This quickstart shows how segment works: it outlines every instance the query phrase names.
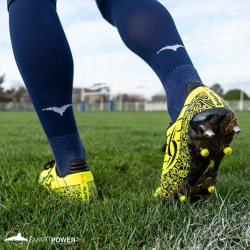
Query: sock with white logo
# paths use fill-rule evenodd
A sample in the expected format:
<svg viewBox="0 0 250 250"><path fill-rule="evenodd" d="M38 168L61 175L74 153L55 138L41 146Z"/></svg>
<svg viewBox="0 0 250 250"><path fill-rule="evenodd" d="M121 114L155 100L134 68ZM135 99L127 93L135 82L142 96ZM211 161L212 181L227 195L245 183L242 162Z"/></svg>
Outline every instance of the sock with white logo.
<svg viewBox="0 0 250 250"><path fill-rule="evenodd" d="M97 4L103 16L106 20L117 28L120 35L126 46L145 61L155 72L161 81L164 87L167 96L168 110L172 121L176 120L182 108L186 98L186 84L191 81L201 81L201 80L189 57L171 16L165 7L156 0L97 0Z"/></svg>
<svg viewBox="0 0 250 250"><path fill-rule="evenodd" d="M21 0L8 0L10 31L12 45L16 62L25 84L30 95L34 106L43 128L46 134L52 149L60 176L64 176L68 174L71 160L86 158L86 152L78 133L73 111L72 104L73 70L73 61L71 51L56 11L56 0L37 0L33 1Z"/></svg>

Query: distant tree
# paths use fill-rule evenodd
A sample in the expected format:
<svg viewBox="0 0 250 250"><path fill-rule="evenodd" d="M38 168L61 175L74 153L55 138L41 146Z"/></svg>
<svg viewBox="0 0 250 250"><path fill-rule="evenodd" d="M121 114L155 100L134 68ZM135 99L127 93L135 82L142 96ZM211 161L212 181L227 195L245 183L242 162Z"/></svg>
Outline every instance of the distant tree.
<svg viewBox="0 0 250 250"><path fill-rule="evenodd" d="M4 79L5 75L1 75L3 76L0 76L0 86L4 81Z"/></svg>
<svg viewBox="0 0 250 250"><path fill-rule="evenodd" d="M4 81L5 75L1 75L3 76L0 76L0 94L3 93L3 87L2 89L1 85Z"/></svg>
<svg viewBox="0 0 250 250"><path fill-rule="evenodd" d="M240 100L241 90L239 89L232 89L234 90L230 90L224 95L224 99L227 100ZM244 100L250 100L249 96L243 91Z"/></svg>
<svg viewBox="0 0 250 250"><path fill-rule="evenodd" d="M15 88L11 87L13 88L6 90L7 95L8 94L12 94L15 93Z"/></svg>
<svg viewBox="0 0 250 250"><path fill-rule="evenodd" d="M18 90L16 92L15 96L16 102L20 102L20 100L22 96L22 94L27 92L26 88L24 86L20 86Z"/></svg>
<svg viewBox="0 0 250 250"><path fill-rule="evenodd" d="M223 89L219 83L217 83L213 84L210 88L210 89L220 96L223 97Z"/></svg>
<svg viewBox="0 0 250 250"><path fill-rule="evenodd" d="M11 101L11 99L7 97L6 98L4 91L2 86L1 88L1 85L4 81L5 75L1 75L3 76L0 76L0 102L7 102Z"/></svg>

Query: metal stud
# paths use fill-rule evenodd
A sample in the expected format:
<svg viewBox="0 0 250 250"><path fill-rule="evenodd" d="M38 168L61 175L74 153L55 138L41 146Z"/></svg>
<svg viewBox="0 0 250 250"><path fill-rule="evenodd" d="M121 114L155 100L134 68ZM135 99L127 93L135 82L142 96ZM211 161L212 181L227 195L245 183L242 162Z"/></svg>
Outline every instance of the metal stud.
<svg viewBox="0 0 250 250"><path fill-rule="evenodd" d="M242 131L241 130L238 126L234 126L233 128L234 134L238 134Z"/></svg>
<svg viewBox="0 0 250 250"><path fill-rule="evenodd" d="M204 124L200 124L198 127L198 130L202 133L206 130L210 129L210 127Z"/></svg>
<svg viewBox="0 0 250 250"><path fill-rule="evenodd" d="M215 135L215 133L211 130L207 130L204 134L205 137L209 138L213 138Z"/></svg>

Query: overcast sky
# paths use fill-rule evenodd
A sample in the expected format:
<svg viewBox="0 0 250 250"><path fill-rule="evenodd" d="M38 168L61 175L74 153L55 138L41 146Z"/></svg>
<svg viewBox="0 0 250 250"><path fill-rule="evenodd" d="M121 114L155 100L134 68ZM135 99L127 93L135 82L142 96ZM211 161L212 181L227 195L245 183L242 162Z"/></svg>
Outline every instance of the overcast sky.
<svg viewBox="0 0 250 250"><path fill-rule="evenodd" d="M236 88L243 88L250 96L250 0L244 0L212 0L208 1L192 0L159 0L171 13L187 50L204 83L209 86L217 82L226 90ZM105 83L111 86L113 93L130 93L141 94L149 98L154 94L162 91L161 83L147 64L126 48L118 34L116 28L107 23L101 16L93 0L58 0L58 12L70 45L73 55L75 68L74 87L88 87L98 82ZM4 85L5 89L15 86L15 82L23 82L16 65L11 46L9 35L8 14L5 0L0 0L0 75L4 73L7 77Z"/></svg>

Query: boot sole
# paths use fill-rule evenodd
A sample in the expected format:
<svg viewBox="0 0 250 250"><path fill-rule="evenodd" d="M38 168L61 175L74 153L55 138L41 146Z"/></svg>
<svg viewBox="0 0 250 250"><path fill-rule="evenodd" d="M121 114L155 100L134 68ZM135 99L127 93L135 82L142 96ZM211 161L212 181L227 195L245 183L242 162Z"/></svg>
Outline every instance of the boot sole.
<svg viewBox="0 0 250 250"><path fill-rule="evenodd" d="M239 134L240 130L238 126L236 114L230 109L226 107L222 107L218 108L214 108L200 112L192 117L189 124L187 138L190 166L188 174L181 184L173 191L173 196L175 200L179 199L182 201L186 200L185 192L192 202L196 201L202 198L207 199L215 190L216 178L220 164L225 155L231 154L232 150L230 144L233 139L235 134Z"/></svg>

